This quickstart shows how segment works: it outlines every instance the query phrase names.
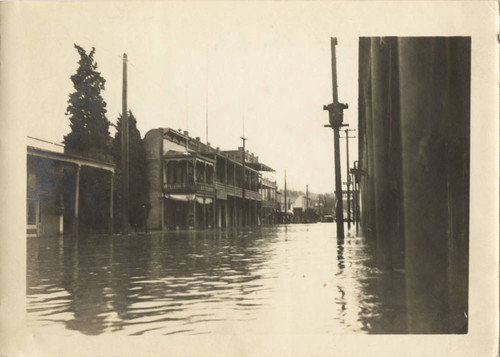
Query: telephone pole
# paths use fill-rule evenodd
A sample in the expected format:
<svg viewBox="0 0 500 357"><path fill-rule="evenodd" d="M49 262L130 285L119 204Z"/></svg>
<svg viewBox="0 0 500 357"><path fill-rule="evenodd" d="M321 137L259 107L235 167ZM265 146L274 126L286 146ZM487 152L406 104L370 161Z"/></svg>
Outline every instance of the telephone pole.
<svg viewBox="0 0 500 357"><path fill-rule="evenodd" d="M122 185L122 234L127 235L129 228L129 132L127 106L127 56L124 52L123 59L123 74L122 97L122 127L121 150Z"/></svg>
<svg viewBox="0 0 500 357"><path fill-rule="evenodd" d="M306 185L306 211L309 207L309 200L308 189L308 185Z"/></svg>
<svg viewBox="0 0 500 357"><path fill-rule="evenodd" d="M243 135L239 138L241 138L243 143L242 164L242 193L243 207L243 211L244 211L245 205L245 195L246 175L246 166L245 161L246 151L245 144L247 139L244 134L244 116L243 118L242 124L243 128ZM242 225L246 225L246 216L245 211L242 215L244 219L244 224Z"/></svg>
<svg viewBox="0 0 500 357"><path fill-rule="evenodd" d="M342 185L340 165L340 156L339 133L341 127L348 126L347 124L343 124L343 110L348 108L348 104L338 103L337 82L336 59L335 47L337 44L337 39L332 37L331 40L331 53L332 75L332 91L333 103L324 106L323 109L328 111L329 115L329 124L325 125L325 127L329 127L333 129L334 136L335 178L335 193L337 201L336 208L336 215L337 237L342 239L344 238L343 213L343 208Z"/></svg>
<svg viewBox="0 0 500 357"><path fill-rule="evenodd" d="M306 206L304 214L304 218L305 217L307 221L309 217L309 211L308 213L309 205L309 198L308 189L308 185L306 185Z"/></svg>
<svg viewBox="0 0 500 357"><path fill-rule="evenodd" d="M355 129L347 129L346 127L345 132L345 137L341 137L346 139L346 165L347 169L346 171L347 179L346 183L347 189L347 213L348 225L348 229L350 229L351 225L351 206L350 208L351 194L350 190L351 182L351 178L349 170L350 169L349 152L349 139L357 138L354 136L349 137L349 131L355 131Z"/></svg>
<svg viewBox="0 0 500 357"><path fill-rule="evenodd" d="M286 169L285 167L284 185L284 209L285 213L284 218L285 222L283 223L287 224L287 209L288 211L287 202L287 188L286 173Z"/></svg>

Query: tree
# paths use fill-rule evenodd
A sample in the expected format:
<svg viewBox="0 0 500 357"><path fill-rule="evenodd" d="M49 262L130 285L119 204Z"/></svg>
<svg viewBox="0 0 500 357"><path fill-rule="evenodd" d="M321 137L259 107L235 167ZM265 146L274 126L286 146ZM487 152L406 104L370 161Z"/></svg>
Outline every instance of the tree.
<svg viewBox="0 0 500 357"><path fill-rule="evenodd" d="M80 56L76 73L71 76L75 91L69 95L68 106L65 114L69 117L71 131L64 137L65 151L67 153L103 161L111 161L110 149L111 139L109 131L110 124L106 117L106 104L101 94L105 87L105 80L97 70L97 64L94 59L95 47L88 54L81 46L74 45ZM100 170L83 166L80 173L80 198L79 207L80 227L83 231L88 230L97 231L106 229L109 221L109 205L110 175ZM65 198L65 207L72 207L72 197ZM65 181L70 182L75 180L68 177Z"/></svg>
<svg viewBox="0 0 500 357"><path fill-rule="evenodd" d="M146 153L144 145L140 132L137 128L137 121L132 112L129 110L128 119L129 145L129 221L130 225L137 228L143 226L148 212L149 200L149 181L147 175L147 168ZM116 167L117 177L115 188L115 228L120 227L121 221L122 180L121 161L122 116L120 115L115 126L116 130L115 137L113 141L113 156Z"/></svg>
<svg viewBox="0 0 500 357"><path fill-rule="evenodd" d="M76 90L70 96L66 113L69 117L71 131L64 137L65 151L69 153L78 154L87 157L105 161L109 160L109 151L110 137L109 128L110 124L106 117L106 103L102 97L101 93L105 88L105 80L97 70L97 64L94 59L95 51L95 47L88 53L81 47L75 44L75 47L80 55L79 66L76 73L70 77Z"/></svg>

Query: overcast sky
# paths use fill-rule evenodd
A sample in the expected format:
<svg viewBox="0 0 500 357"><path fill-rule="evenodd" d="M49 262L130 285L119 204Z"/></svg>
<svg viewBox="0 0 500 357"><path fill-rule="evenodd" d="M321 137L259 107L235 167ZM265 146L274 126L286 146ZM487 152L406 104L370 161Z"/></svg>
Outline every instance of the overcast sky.
<svg viewBox="0 0 500 357"><path fill-rule="evenodd" d="M323 127L329 118L322 105L332 102L330 36L338 37L337 53L339 100L349 104L344 120L353 128L357 128L357 48L359 35L391 35L387 23L404 28L405 20L411 33L426 32L410 21L414 16L433 17L433 12L417 6L418 11L410 11L393 6L387 16L374 20L371 15L376 4L364 2L348 3L307 2L237 3L233 2L187 3L89 3L45 3L24 8L18 15L23 24L30 24L18 29L20 54L27 62L19 82L27 84L19 114L27 121L27 135L59 142L69 130L69 121L65 113L68 97L73 90L70 77L77 69L78 55L73 42L89 50L95 46L98 67L106 81L106 89L103 95L107 105L109 120L114 123L121 110L122 68L122 53L127 53L129 59L128 76L128 104L138 121L138 126L143 136L148 130L160 127L189 130L191 136L205 138L206 98L208 94L209 143L224 150L241 146L242 122L244 117L248 150L258 155L260 160L275 169L279 186L283 187L283 175L286 167L289 189L305 190L306 184L312 192L333 192L333 130ZM357 159L357 143L356 139L350 141L350 162ZM341 140L343 181L345 179L345 140ZM450 11L450 19L457 15Z"/></svg>

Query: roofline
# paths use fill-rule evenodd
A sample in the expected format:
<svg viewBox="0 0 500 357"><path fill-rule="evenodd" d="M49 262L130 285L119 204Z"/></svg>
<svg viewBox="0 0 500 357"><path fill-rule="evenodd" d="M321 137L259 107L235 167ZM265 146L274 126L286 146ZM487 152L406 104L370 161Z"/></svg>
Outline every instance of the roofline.
<svg viewBox="0 0 500 357"><path fill-rule="evenodd" d="M204 146L214 151L204 152L206 151L196 151L203 155L207 155L208 154L212 155L216 155L225 159L233 163L242 165L241 162L228 157L223 153L234 152L238 152L238 150L221 150L217 151L217 149L202 142L201 140L199 141L195 138L190 136L186 136L184 133L172 128L168 127L152 129L148 132L155 130L162 130L162 134L164 135L169 132L172 132L181 137L188 140L190 142L199 142ZM252 163L245 160L245 167L257 172L261 171L276 172L276 171L267 165L263 163ZM251 164L255 165L256 164L261 165L267 169L265 170L258 170L251 167L247 166L247 164Z"/></svg>
<svg viewBox="0 0 500 357"><path fill-rule="evenodd" d="M87 158L72 154L60 153L30 146L27 146L27 155L30 155L53 160L65 162L78 165L79 166L87 166L95 168L103 169L115 173L115 165L110 163L105 162Z"/></svg>

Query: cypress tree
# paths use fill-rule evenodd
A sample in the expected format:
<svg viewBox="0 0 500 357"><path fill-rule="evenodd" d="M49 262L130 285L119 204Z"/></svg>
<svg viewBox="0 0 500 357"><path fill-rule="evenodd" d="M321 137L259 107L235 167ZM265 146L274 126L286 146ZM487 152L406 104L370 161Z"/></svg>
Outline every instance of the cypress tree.
<svg viewBox="0 0 500 357"><path fill-rule="evenodd" d="M66 152L105 161L109 160L109 151L110 135L109 128L110 124L106 117L106 103L102 97L101 93L105 88L105 80L97 70L97 64L94 59L95 51L95 47L88 53L81 47L75 44L75 47L80 55L79 66L76 73L70 77L76 91L70 94L66 113L69 117L71 131L64 138L65 150Z"/></svg>
<svg viewBox="0 0 500 357"><path fill-rule="evenodd" d="M94 58L95 47L88 54L81 46L74 45L80 56L76 73L71 78L75 91L69 95L68 104L66 114L69 118L71 131L64 138L65 152L71 154L102 161L111 162L110 148L111 140L109 129L110 124L106 117L106 104L101 94L105 87L105 80L97 69L97 64ZM105 171L83 166L80 173L80 227L82 231L105 231L109 221L109 205L110 175ZM65 207L72 207L72 199L70 195L65 200ZM74 180L67 177L66 183ZM65 216L71 213L65 210ZM74 173L69 175L74 177Z"/></svg>

